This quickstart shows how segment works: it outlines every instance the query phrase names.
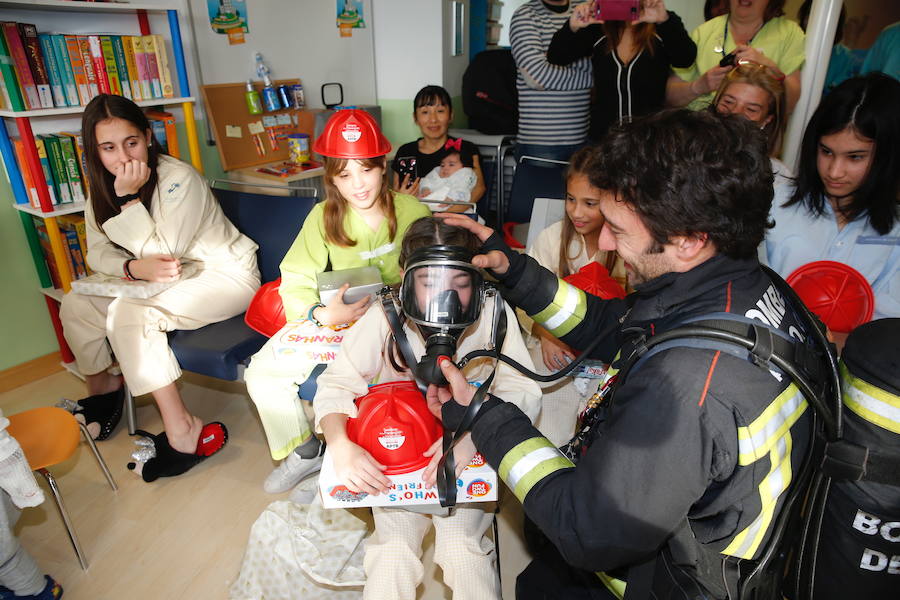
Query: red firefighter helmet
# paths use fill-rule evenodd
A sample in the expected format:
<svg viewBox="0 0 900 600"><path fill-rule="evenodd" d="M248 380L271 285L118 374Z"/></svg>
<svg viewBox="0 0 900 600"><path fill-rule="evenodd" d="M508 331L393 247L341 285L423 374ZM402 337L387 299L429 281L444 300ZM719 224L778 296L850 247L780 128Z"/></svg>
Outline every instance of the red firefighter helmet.
<svg viewBox="0 0 900 600"><path fill-rule="evenodd" d="M577 272L565 277L565 281L586 292L604 299L621 298L625 298L626 292L618 282L610 276L606 268L596 261L592 261L583 267Z"/></svg>
<svg viewBox="0 0 900 600"><path fill-rule="evenodd" d="M851 267L843 263L832 261L816 261L802 266L789 275L786 280L794 289L809 309L821 319L830 330L838 332L850 332L858 326L871 320L875 303L872 288L864 276Z"/></svg>
<svg viewBox="0 0 900 600"><path fill-rule="evenodd" d="M364 110L356 109L342 109L337 111L330 117L321 134L315 141L313 145L313 151L323 156L346 159L360 159L371 158L385 155L391 151L391 144L380 130L374 118Z"/></svg>
<svg viewBox="0 0 900 600"><path fill-rule="evenodd" d="M250 328L267 337L272 337L287 323L282 300L279 291L281 277L275 280L264 284L259 288L251 301L245 314L245 322Z"/></svg>
<svg viewBox="0 0 900 600"><path fill-rule="evenodd" d="M422 455L443 433L442 425L429 410L422 394L412 380L380 384L370 387L367 394L357 399L358 416L347 420L347 432L349 439L369 452L376 461L387 466L385 473L391 475L411 472L426 466L431 458Z"/></svg>

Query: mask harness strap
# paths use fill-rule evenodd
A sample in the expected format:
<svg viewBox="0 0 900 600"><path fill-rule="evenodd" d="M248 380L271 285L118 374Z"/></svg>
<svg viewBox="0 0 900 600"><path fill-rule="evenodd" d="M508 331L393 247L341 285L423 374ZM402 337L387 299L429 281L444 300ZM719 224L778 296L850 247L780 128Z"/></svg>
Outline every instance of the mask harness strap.
<svg viewBox="0 0 900 600"><path fill-rule="evenodd" d="M456 503L457 490L456 481L456 465L452 450L458 442L471 428L486 397L495 375L500 358L500 354L507 330L507 318L502 299L498 294L494 293L493 335L494 346L489 355L495 359L494 368L491 373L477 389L459 424L458 428L454 431L445 428L443 439L443 454L438 464L437 475L437 486L440 503L442 507L454 507Z"/></svg>
<svg viewBox="0 0 900 600"><path fill-rule="evenodd" d="M419 379L416 370L417 362L397 312L393 299L393 295L390 287L385 287L379 293L381 300L383 309L397 346L413 377L424 399L427 389L427 385Z"/></svg>

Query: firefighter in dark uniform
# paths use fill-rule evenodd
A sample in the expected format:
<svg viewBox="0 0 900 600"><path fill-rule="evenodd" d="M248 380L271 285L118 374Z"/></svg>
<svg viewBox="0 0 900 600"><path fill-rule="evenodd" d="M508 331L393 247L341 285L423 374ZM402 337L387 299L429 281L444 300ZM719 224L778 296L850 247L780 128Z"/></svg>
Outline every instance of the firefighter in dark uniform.
<svg viewBox="0 0 900 600"><path fill-rule="evenodd" d="M562 281L527 256L510 251L495 232L464 217L446 216L451 223L472 229L485 244L473 263L494 273L505 287L504 296L573 348L582 348L607 331L594 356L612 364L607 379L588 405L597 404L592 428L585 432L574 463L541 434L516 407L489 395L472 427L473 440L552 544L519 577L516 594L521 598L605 598L620 595L625 584L650 586L654 598L726 598L735 583L734 563L758 557L811 439L811 409L790 378L776 369L762 369L726 350L679 345L647 355L620 383L611 406L601 399L614 380L618 356L627 356L640 340L666 331L695 317L725 312L765 323L801 341L806 334L796 313L760 268L756 249L764 237L773 193L771 168L762 140L746 123L701 112L682 110L662 113L615 129L604 140L588 179L601 192L599 206L606 219L600 238L600 249L616 251L624 260L634 292L624 300L600 300ZM429 388L429 402L443 402L445 423L457 422L474 393L450 361L441 361L450 388Z"/></svg>

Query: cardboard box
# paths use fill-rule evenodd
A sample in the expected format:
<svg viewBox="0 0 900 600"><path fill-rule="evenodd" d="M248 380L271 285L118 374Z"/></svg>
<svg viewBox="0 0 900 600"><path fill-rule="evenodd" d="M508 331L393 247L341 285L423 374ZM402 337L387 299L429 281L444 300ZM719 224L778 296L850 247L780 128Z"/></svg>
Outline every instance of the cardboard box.
<svg viewBox="0 0 900 600"><path fill-rule="evenodd" d="M409 473L388 476L394 484L389 492L375 496L363 493L357 494L349 491L337 478L329 451L326 449L318 482L324 508L345 508L382 506L439 505L437 487L426 489L422 479L424 468ZM472 461L461 474L457 481L457 503L496 501L497 497L497 475L480 454L476 454Z"/></svg>

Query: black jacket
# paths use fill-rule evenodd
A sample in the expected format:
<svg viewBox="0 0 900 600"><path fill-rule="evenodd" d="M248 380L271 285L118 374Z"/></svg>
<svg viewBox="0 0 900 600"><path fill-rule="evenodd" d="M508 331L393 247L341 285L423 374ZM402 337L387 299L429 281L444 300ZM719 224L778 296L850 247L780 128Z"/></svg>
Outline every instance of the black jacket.
<svg viewBox="0 0 900 600"><path fill-rule="evenodd" d="M810 410L787 375L763 370L726 352L680 346L657 352L627 376L577 467L557 453L515 406L495 401L472 428L475 444L523 503L526 513L543 530L571 565L591 571L615 571L661 555L653 585L658 598L681 597L685 586L697 585L708 597L723 597L721 553L755 559L783 499L782 491L802 459L810 437ZM556 332L570 329L561 339L576 348L583 348L610 325L616 330L602 342L598 358L612 361L618 347L626 357L639 332L650 336L670 329L689 317L725 311L767 321L784 332L803 336L800 324L755 260L737 260L716 256L688 272L666 274L639 286L626 300L605 301L579 292L526 256L509 273L507 298Z"/></svg>
<svg viewBox="0 0 900 600"><path fill-rule="evenodd" d="M559 65L567 65L585 56L591 56L594 81L589 139L598 141L611 125L659 110L664 106L666 84L672 67L689 67L695 62L697 49L677 15L669 10L669 20L655 25L655 35L651 41L652 49L642 49L627 65L619 58L614 48L610 48L602 24L591 25L573 33L567 22L555 33L547 52L548 62Z"/></svg>

